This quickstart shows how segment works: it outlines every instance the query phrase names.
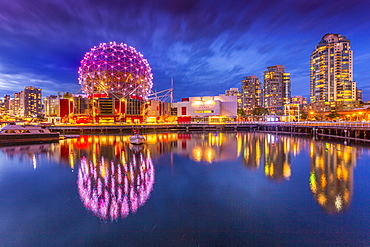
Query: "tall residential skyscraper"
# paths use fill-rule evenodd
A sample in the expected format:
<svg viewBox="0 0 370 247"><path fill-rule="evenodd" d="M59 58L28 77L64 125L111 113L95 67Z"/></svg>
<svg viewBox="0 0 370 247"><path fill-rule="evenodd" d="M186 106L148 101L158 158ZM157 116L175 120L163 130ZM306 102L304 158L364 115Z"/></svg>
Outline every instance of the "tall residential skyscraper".
<svg viewBox="0 0 370 247"><path fill-rule="evenodd" d="M310 100L316 110L320 111L341 110L347 110L353 108L356 100L356 84L353 80L353 52L350 48L350 41L346 37L339 34L330 34L330 33L323 36L310 58Z"/></svg>
<svg viewBox="0 0 370 247"><path fill-rule="evenodd" d="M43 90L33 87L25 87L24 92L24 116L30 117L34 117L41 114L42 112L42 106L41 91Z"/></svg>
<svg viewBox="0 0 370 247"><path fill-rule="evenodd" d="M10 95L4 95L4 102L6 110L10 111L9 110L10 98Z"/></svg>
<svg viewBox="0 0 370 247"><path fill-rule="evenodd" d="M264 71L264 106L268 108L271 113L276 113L276 111L282 108L286 104L290 103L291 93L291 86L290 73L286 73L284 66L280 65L275 65L277 66L273 66L267 67L267 71Z"/></svg>
<svg viewBox="0 0 370 247"><path fill-rule="evenodd" d="M24 91L22 91L18 93L14 93L14 98L13 111L12 115L17 116L15 117L20 117L24 116Z"/></svg>
<svg viewBox="0 0 370 247"><path fill-rule="evenodd" d="M245 79L241 81L242 83L242 93L241 97L242 101L242 107L245 112L249 114L253 111L254 108L257 108L262 107L263 103L263 95L262 91L263 91L261 82L260 82L258 77L254 75L249 76L243 78Z"/></svg>

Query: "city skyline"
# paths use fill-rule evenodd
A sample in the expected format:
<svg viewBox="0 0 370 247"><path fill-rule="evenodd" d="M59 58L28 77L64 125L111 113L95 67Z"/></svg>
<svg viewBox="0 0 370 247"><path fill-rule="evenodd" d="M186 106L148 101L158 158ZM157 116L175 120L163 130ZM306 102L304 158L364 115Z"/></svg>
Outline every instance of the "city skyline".
<svg viewBox="0 0 370 247"><path fill-rule="evenodd" d="M65 91L75 93L80 90L77 71L84 54L99 43L113 41L126 43L134 47L145 56L153 70L153 89L158 91L169 88L171 77L175 82L175 101L179 101L182 97L217 95L230 88L241 88L241 82L245 76L255 75L262 79L264 70L269 66L282 65L291 75L292 95L302 95L308 98L310 82L310 56L316 45L326 33L336 33L346 36L351 42L351 48L354 52L353 65L354 71L353 78L359 89L363 89L363 97L365 101L370 100L370 77L367 72L367 65L370 60L370 35L366 32L370 26L369 18L365 11L370 8L370 2L360 1L337 1L332 3L320 1L288 1L279 3L265 0L257 3L246 1L234 1L230 4L219 1L164 1L155 3L143 0L130 3L119 1L111 1L107 3L99 3L91 1L77 1L72 4L49 1L33 1L18 0L1 4L0 17L2 24L0 46L0 89L3 95L12 95L27 86L32 86L43 89L43 96Z"/></svg>

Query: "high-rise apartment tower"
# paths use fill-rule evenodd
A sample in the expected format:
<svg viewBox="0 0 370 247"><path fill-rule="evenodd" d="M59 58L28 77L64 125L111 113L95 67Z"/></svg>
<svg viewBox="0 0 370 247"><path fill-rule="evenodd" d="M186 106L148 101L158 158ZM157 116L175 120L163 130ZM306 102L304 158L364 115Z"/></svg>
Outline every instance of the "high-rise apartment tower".
<svg viewBox="0 0 370 247"><path fill-rule="evenodd" d="M262 107L263 103L263 95L262 91L263 91L261 82L260 82L258 77L254 75L249 76L243 78L245 79L241 81L242 83L242 91L241 95L242 107L245 112L249 114L253 111L254 108L257 108Z"/></svg>
<svg viewBox="0 0 370 247"><path fill-rule="evenodd" d="M318 111L343 110L347 110L353 108L356 100L356 82L353 81L353 52L350 48L350 41L346 37L339 34L332 34L330 33L323 36L316 48L312 53L310 60L310 101Z"/></svg>
<svg viewBox="0 0 370 247"><path fill-rule="evenodd" d="M35 117L38 115L42 114L42 106L41 91L43 90L33 87L25 87L24 92L24 116L31 117Z"/></svg>
<svg viewBox="0 0 370 247"><path fill-rule="evenodd" d="M24 91L22 91L18 93L14 93L14 97L13 110L10 114L18 117L20 117L24 116Z"/></svg>
<svg viewBox="0 0 370 247"><path fill-rule="evenodd" d="M267 107L271 113L275 113L280 109L282 109L284 105L290 103L291 93L291 86L290 73L286 73L284 66L280 65L275 65L277 66L273 66L267 67L267 71L264 71L264 107Z"/></svg>

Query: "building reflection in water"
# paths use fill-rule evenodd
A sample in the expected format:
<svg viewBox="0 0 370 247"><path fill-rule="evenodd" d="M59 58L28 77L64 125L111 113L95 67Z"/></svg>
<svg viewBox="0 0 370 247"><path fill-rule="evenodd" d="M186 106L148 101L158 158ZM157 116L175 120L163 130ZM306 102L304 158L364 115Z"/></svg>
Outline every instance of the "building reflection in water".
<svg viewBox="0 0 370 247"><path fill-rule="evenodd" d="M264 171L266 176L275 180L282 180L284 179L289 180L291 173L291 138L287 138L283 136L279 136L268 134L264 139Z"/></svg>
<svg viewBox="0 0 370 247"><path fill-rule="evenodd" d="M335 214L341 212L350 205L353 188L353 169L356 163L357 157L363 150L359 147L353 146L346 146L341 144L331 143L326 143L322 141L313 141L307 138L278 135L254 133L252 132L241 136L242 141L240 141L244 151L243 158L243 162L245 166L251 169L258 169L261 162L264 162L264 171L266 176L278 181L283 179L287 180L292 176L291 159L303 150L309 150L310 154L310 176L309 183L312 192L319 205L323 207L324 211L330 214Z"/></svg>
<svg viewBox="0 0 370 247"><path fill-rule="evenodd" d="M264 164L264 172L266 176L276 181L289 180L292 174L291 169L291 155L296 156L304 147L308 147L309 139L289 136L256 133L254 132L248 132L237 139L242 140L238 146L242 146L241 150L243 150L243 164L250 169L259 169L261 163Z"/></svg>
<svg viewBox="0 0 370 247"><path fill-rule="evenodd" d="M35 170L36 170L38 166L39 160L41 157L45 156L49 158L56 156L58 156L56 151L57 149L57 143L45 143L47 144L42 144L36 145L38 144L28 145L10 146L0 147L1 151L6 154L6 160L11 159L18 158L19 162L25 161L29 161L32 165Z"/></svg>
<svg viewBox="0 0 370 247"><path fill-rule="evenodd" d="M153 164L150 157L150 152L147 150L138 150L138 146L133 146L131 152L122 152L121 163L117 163L103 156L102 155L97 163L94 159L91 160L86 157L82 157L78 173L78 189L81 200L84 206L100 218L104 220L115 220L120 217L125 218L131 213L135 213L148 199L153 188L155 174Z"/></svg>
<svg viewBox="0 0 370 247"><path fill-rule="evenodd" d="M190 134L185 133L181 134L178 134L172 149L172 153L176 153L188 158L197 162L202 162L205 164L210 164L216 162L231 160L237 160L238 156L237 150L236 133L212 133Z"/></svg>
<svg viewBox="0 0 370 247"><path fill-rule="evenodd" d="M332 214L340 213L350 206L353 190L353 170L359 155L367 149L355 145L351 146L321 141L314 141L308 138L251 132L239 133L172 133L150 134L146 135L147 141L143 150L134 149L130 148L129 136L113 135L83 135L79 138L62 140L58 143L35 145L28 145L1 147L1 152L5 153L5 159L16 159L30 163L35 170L42 164L41 159L54 160L60 165L68 164L72 171L78 168L78 188L83 205L99 217L105 220L114 220L120 217L124 218L130 213L136 212L148 199L154 183L154 174L153 159L159 159L164 153L175 154L206 164L211 164L217 162L231 161L235 162L239 159L246 168L253 170L263 169L265 176L275 181L288 181L294 174L294 167L298 163L292 158L303 152L309 152L310 174L308 183L315 199L325 212Z"/></svg>
<svg viewBox="0 0 370 247"><path fill-rule="evenodd" d="M247 133L244 135L238 135L238 149L241 150L242 156L243 157L242 161L244 165L245 166L249 168L254 170L259 168L261 164L261 158L263 153L264 136L257 133Z"/></svg>
<svg viewBox="0 0 370 247"><path fill-rule="evenodd" d="M321 142L317 143L312 141L310 145L310 188L315 198L321 207L329 214L335 214L349 207L352 195L353 187L353 169L356 163L356 147L345 146L340 144L327 143Z"/></svg>

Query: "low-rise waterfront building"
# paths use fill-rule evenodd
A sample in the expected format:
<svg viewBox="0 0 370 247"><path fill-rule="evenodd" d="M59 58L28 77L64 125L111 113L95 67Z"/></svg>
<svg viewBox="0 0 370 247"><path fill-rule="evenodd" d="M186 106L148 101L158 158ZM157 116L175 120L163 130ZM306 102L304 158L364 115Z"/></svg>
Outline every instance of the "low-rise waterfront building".
<svg viewBox="0 0 370 247"><path fill-rule="evenodd" d="M197 118L201 121L223 121L231 118L235 119L237 115L237 96L232 96L220 95L218 96L211 96L195 97L183 98L181 102L177 102L174 106L178 107L177 108L177 115L180 121L185 118L189 120L192 118L196 119Z"/></svg>

